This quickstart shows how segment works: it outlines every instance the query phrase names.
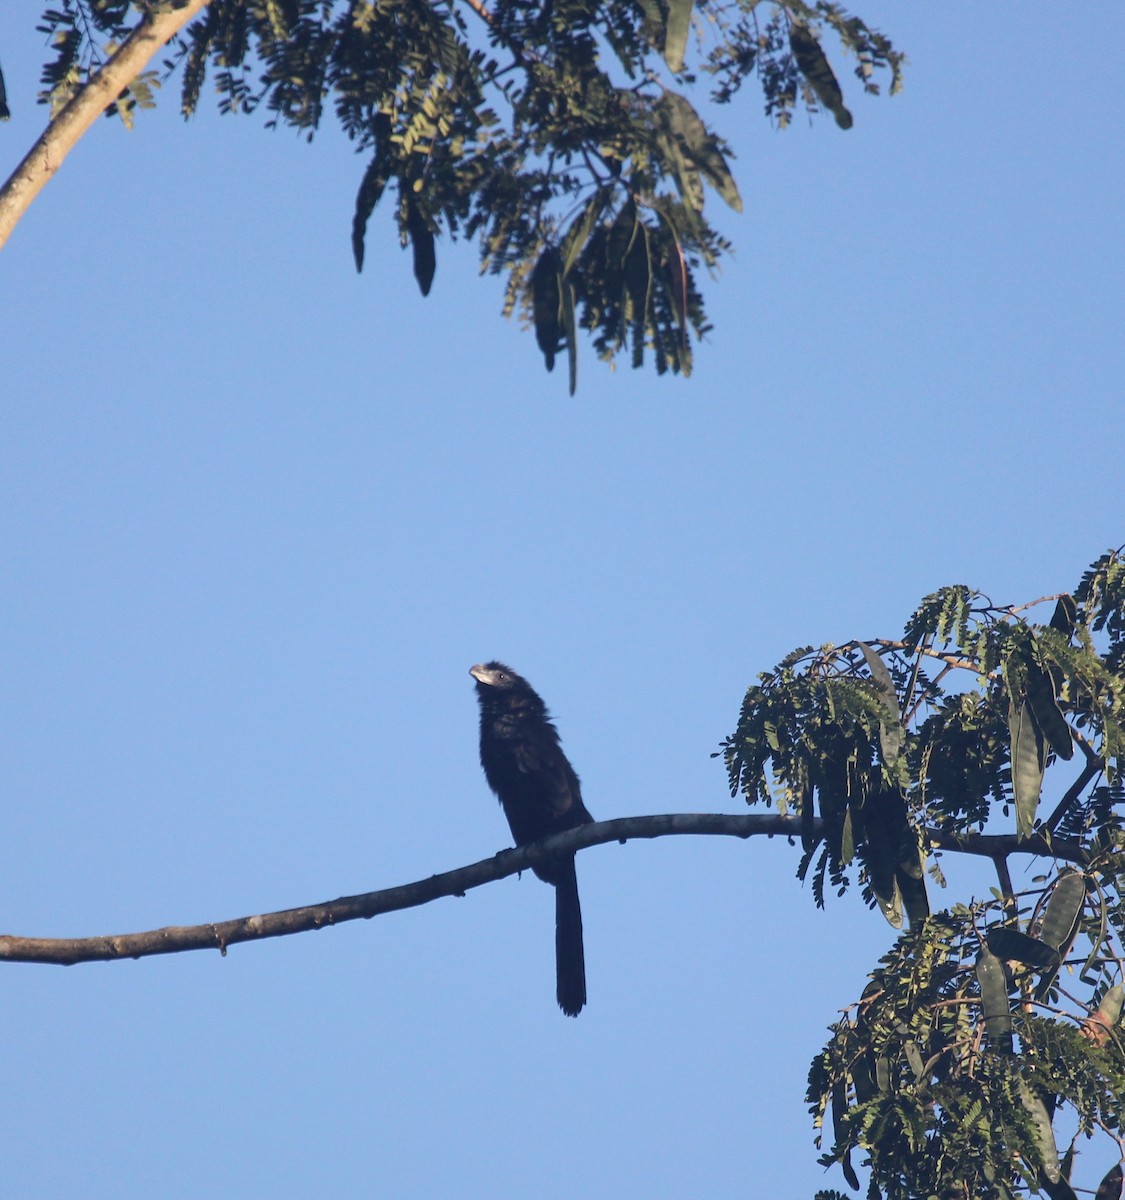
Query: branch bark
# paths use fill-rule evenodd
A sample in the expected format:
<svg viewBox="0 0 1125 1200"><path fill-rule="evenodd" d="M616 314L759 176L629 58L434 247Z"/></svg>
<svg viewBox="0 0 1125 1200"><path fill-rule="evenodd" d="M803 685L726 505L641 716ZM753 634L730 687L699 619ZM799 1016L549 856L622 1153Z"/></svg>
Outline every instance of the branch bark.
<svg viewBox="0 0 1125 1200"><path fill-rule="evenodd" d="M0 190L0 248L4 245L13 228L80 139L108 105L114 101L145 68L154 55L208 4L210 0L186 0L182 5L147 14L121 46L105 64L50 122L47 128Z"/></svg>
<svg viewBox="0 0 1125 1200"><path fill-rule="evenodd" d="M173 926L138 933L80 938L47 938L0 935L0 961L71 965L82 962L117 960L204 949L217 949L224 955L230 945L302 932L418 906L445 896L462 896L469 890L522 871L558 852L573 852L609 842L674 835L755 836L801 838L801 818L776 814L688 814L684 813L622 818L586 825L521 848L505 850L491 858L415 882L293 909L192 926ZM1014 835L967 835L955 840L928 830L933 846L989 857L1014 853L1028 853L1083 862L1081 849L1065 843L1048 843L1038 836L1018 841ZM814 835L822 832L819 818L814 823Z"/></svg>

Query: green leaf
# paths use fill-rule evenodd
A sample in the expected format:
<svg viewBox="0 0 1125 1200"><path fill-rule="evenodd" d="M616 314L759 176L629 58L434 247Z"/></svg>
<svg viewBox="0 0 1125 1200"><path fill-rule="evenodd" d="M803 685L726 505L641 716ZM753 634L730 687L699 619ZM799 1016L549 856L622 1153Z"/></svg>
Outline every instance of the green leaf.
<svg viewBox="0 0 1125 1200"><path fill-rule="evenodd" d="M845 814L843 820L839 858L842 865L847 866L852 862L855 852L853 829L852 811L849 805L845 810Z"/></svg>
<svg viewBox="0 0 1125 1200"><path fill-rule="evenodd" d="M1081 872L1069 870L1062 873L1053 888L1040 924L1039 935L1043 942L1064 956L1068 950L1077 932L1087 892L1086 876Z"/></svg>
<svg viewBox="0 0 1125 1200"><path fill-rule="evenodd" d="M574 396L576 389L577 367L577 343L574 304L574 289L570 281L559 275L559 287L561 298L561 323L567 350L569 395Z"/></svg>
<svg viewBox="0 0 1125 1200"><path fill-rule="evenodd" d="M532 272L531 284L535 330L537 343L544 356L547 371L553 370L556 355L564 341L562 317L561 261L555 247L548 246L541 254Z"/></svg>
<svg viewBox="0 0 1125 1200"><path fill-rule="evenodd" d="M624 271L624 287L626 298L623 311L630 324L633 344L633 366L640 366L643 359L645 330L648 322L652 284L652 266L649 228L637 216L625 256Z"/></svg>
<svg viewBox="0 0 1125 1200"><path fill-rule="evenodd" d="M1086 877L1079 871L1067 870L1061 875L1054 886L1040 922L1039 936L1043 943L1057 952L1060 959L1066 955L1077 933L1087 893ZM1059 968L1058 964L1044 969L1044 973L1036 988L1035 999L1041 1001L1046 998L1057 977Z"/></svg>
<svg viewBox="0 0 1125 1200"><path fill-rule="evenodd" d="M897 693L891 675L881 656L861 640L858 644L863 653L873 680L878 690L887 718L880 721L880 748L884 763L890 769L898 760L905 735Z"/></svg>
<svg viewBox="0 0 1125 1200"><path fill-rule="evenodd" d="M365 232L368 221L379 201L385 188L388 178L385 168L377 154L369 164L364 174L356 199L352 230L352 245L357 273L362 272L365 254Z"/></svg>
<svg viewBox="0 0 1125 1200"><path fill-rule="evenodd" d="M672 249L667 261L667 279L681 337L681 350L685 350L687 343L688 277L687 266L679 240L673 236Z"/></svg>
<svg viewBox="0 0 1125 1200"><path fill-rule="evenodd" d="M411 240L413 255L413 272L423 297L429 294L436 268L435 237L426 219L420 211L412 191L406 193L406 206L407 228Z"/></svg>
<svg viewBox="0 0 1125 1200"><path fill-rule="evenodd" d="M985 945L977 957L975 969L980 988L982 1009L989 1040L994 1049L1010 1054L1014 1050L1012 1021L1008 993L1007 977L1002 962Z"/></svg>
<svg viewBox="0 0 1125 1200"><path fill-rule="evenodd" d="M562 242L562 273L564 277L569 275L575 263L587 245L596 223L609 197L608 190L599 187L585 207L581 216L575 219L568 228Z"/></svg>
<svg viewBox="0 0 1125 1200"><path fill-rule="evenodd" d="M901 891L898 881L897 875L892 875L890 887L874 893L876 901L883 916L894 929L901 929L903 921L903 904Z"/></svg>
<svg viewBox="0 0 1125 1200"><path fill-rule="evenodd" d="M687 40L690 30L692 7L692 0L668 0L668 17L665 31L664 50L664 59L670 71L677 74L683 67Z"/></svg>
<svg viewBox="0 0 1125 1200"><path fill-rule="evenodd" d="M1057 969L1060 963L1060 956L1057 950L1038 939L1009 926L995 926L987 931L986 941L990 951L1000 959L1014 960L1039 970Z"/></svg>
<svg viewBox="0 0 1125 1200"><path fill-rule="evenodd" d="M1046 1178L1045 1173L1040 1173L1039 1183L1042 1188L1052 1200L1078 1200L1077 1195L1067 1179L1065 1170L1060 1169L1060 1179L1053 1182Z"/></svg>
<svg viewBox="0 0 1125 1200"><path fill-rule="evenodd" d="M1062 1178L1058 1152L1054 1137L1051 1120L1043 1100L1032 1092L1022 1079L1019 1082L1020 1096L1025 1108L1031 1117L1042 1162L1042 1171L1048 1182L1056 1185Z"/></svg>
<svg viewBox="0 0 1125 1200"><path fill-rule="evenodd" d="M1121 1163L1114 1165L1102 1180L1095 1195L1095 1200L1120 1200L1122 1193L1123 1176Z"/></svg>
<svg viewBox="0 0 1125 1200"><path fill-rule="evenodd" d="M1011 743L1011 768L1013 792L1017 813L1017 836L1021 840L1031 835L1041 792L1045 758L1043 738L1035 722L1031 708L1026 699L1016 702L1015 697L1009 696L1009 728Z"/></svg>
<svg viewBox="0 0 1125 1200"><path fill-rule="evenodd" d="M672 91L665 91L658 104L671 139L680 149L688 162L704 174L715 189L731 208L740 212L743 206L739 192L717 138L708 129L692 105L684 96Z"/></svg>
<svg viewBox="0 0 1125 1200"><path fill-rule="evenodd" d="M790 24L789 42L793 55L799 69L808 81L821 104L832 113L838 126L845 130L851 128L854 119L844 104L842 91L818 39L803 25L795 21Z"/></svg>
<svg viewBox="0 0 1125 1200"><path fill-rule="evenodd" d="M1050 623L1050 627L1064 634L1068 639L1072 636L1076 626L1077 618L1077 607L1074 599L1069 593L1059 597Z"/></svg>
<svg viewBox="0 0 1125 1200"><path fill-rule="evenodd" d="M653 47L659 50L664 42L665 32L665 19L663 10L658 0L637 0L644 15L641 30L643 36Z"/></svg>
<svg viewBox="0 0 1125 1200"><path fill-rule="evenodd" d="M917 859L909 868L902 863L896 864L895 878L909 922L913 927L930 915L928 896L921 864Z"/></svg>
<svg viewBox="0 0 1125 1200"><path fill-rule="evenodd" d="M1073 757L1074 749L1072 733L1057 703L1054 684L1049 673L1034 663L1029 663L1027 671L1027 699L1032 708L1037 726L1042 732L1051 748L1060 759L1069 760Z"/></svg>
<svg viewBox="0 0 1125 1200"><path fill-rule="evenodd" d="M831 1105L834 1139L837 1145L844 1141L846 1136L845 1121L847 1110L846 1088L843 1082L838 1080L833 1085L831 1093ZM843 1173L850 1186L858 1190L859 1182L850 1159L850 1146L846 1146L839 1157Z"/></svg>
<svg viewBox="0 0 1125 1200"><path fill-rule="evenodd" d="M916 1041L908 1037L903 1044L903 1050L909 1067L914 1076L916 1082L921 1082L925 1071L925 1065Z"/></svg>

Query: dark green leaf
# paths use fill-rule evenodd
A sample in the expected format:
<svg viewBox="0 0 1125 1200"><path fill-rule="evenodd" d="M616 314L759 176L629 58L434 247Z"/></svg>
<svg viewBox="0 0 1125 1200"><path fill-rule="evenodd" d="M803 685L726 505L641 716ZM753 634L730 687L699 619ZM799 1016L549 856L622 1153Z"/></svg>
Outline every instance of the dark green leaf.
<svg viewBox="0 0 1125 1200"><path fill-rule="evenodd" d="M1033 716L1031 708L1026 699L1017 701L1013 695L1009 697L1009 728L1011 743L1011 768L1013 792L1017 811L1017 836L1021 839L1031 836L1041 792L1045 759L1044 742Z"/></svg>
<svg viewBox="0 0 1125 1200"><path fill-rule="evenodd" d="M553 370L556 355L564 342L564 332L562 324L561 261L557 252L553 247L547 247L542 253L532 273L531 285L536 339L544 358L548 371Z"/></svg>
<svg viewBox="0 0 1125 1200"><path fill-rule="evenodd" d="M736 211L742 211L741 198L717 139L708 129L694 108L686 98L674 91L666 91L660 100L660 107L671 139L679 148L690 164L702 172L722 198Z"/></svg>
<svg viewBox="0 0 1125 1200"><path fill-rule="evenodd" d="M356 199L352 230L352 246L357 272L362 272L365 253L365 233L368 220L378 203L388 180L385 168L377 155L372 159L365 172Z"/></svg>
<svg viewBox="0 0 1125 1200"><path fill-rule="evenodd" d="M801 818L801 836L803 849L807 852L811 852L815 847L817 840L815 833L815 817L813 803L813 789L805 777L800 788Z"/></svg>
<svg viewBox="0 0 1125 1200"><path fill-rule="evenodd" d="M560 276L559 285L561 300L561 325L567 348L569 395L574 396L576 389L577 367L577 342L574 303L574 289L570 281Z"/></svg>
<svg viewBox="0 0 1125 1200"><path fill-rule="evenodd" d="M1054 886L1044 912L1039 931L1041 940L1062 955L1066 954L1077 931L1087 892L1086 877L1079 871L1065 871L1059 878Z"/></svg>
<svg viewBox="0 0 1125 1200"><path fill-rule="evenodd" d="M591 234L608 198L608 192L600 187L588 202L581 216L575 219L568 228L562 243L562 273L564 277L569 275L575 263L588 243Z"/></svg>
<svg viewBox="0 0 1125 1200"><path fill-rule="evenodd" d="M412 246L413 256L413 272L423 297L429 294L436 268L435 238L426 219L420 211L413 192L407 192L407 227Z"/></svg>
<svg viewBox="0 0 1125 1200"><path fill-rule="evenodd" d="M846 1090L842 1081L836 1081L832 1088L831 1097L834 1137L837 1144L845 1142L845 1120L847 1109ZM840 1157L840 1164L846 1179L850 1186L858 1190L859 1182L850 1160L850 1148L845 1148Z"/></svg>
<svg viewBox="0 0 1125 1200"><path fill-rule="evenodd" d="M642 25L642 34L651 45L658 50L662 48L664 41L665 19L663 10L658 0L637 0L644 15Z"/></svg>
<svg viewBox="0 0 1125 1200"><path fill-rule="evenodd" d="M888 767L893 767L898 759L905 736L897 694L892 678L881 656L861 640L859 645L883 703L886 717L880 724L880 748L883 760Z"/></svg>
<svg viewBox="0 0 1125 1200"><path fill-rule="evenodd" d="M903 1050L909 1067L914 1076L916 1082L920 1082L925 1072L925 1065L916 1041L908 1038L903 1042Z"/></svg>
<svg viewBox="0 0 1125 1200"><path fill-rule="evenodd" d="M873 1072L874 1058L870 1053L863 1053L853 1062L851 1074L854 1086L857 1103L864 1104L875 1096L877 1088Z"/></svg>
<svg viewBox="0 0 1125 1200"><path fill-rule="evenodd" d="M1042 1171L1048 1182L1054 1185L1061 1180L1061 1169L1050 1116L1042 1099L1032 1091L1021 1079L1019 1083L1020 1096L1025 1108L1032 1119L1039 1151L1042 1161Z"/></svg>
<svg viewBox="0 0 1125 1200"><path fill-rule="evenodd" d="M1095 1200L1121 1200L1123 1179L1122 1167L1119 1163L1114 1165L1102 1180L1095 1195Z"/></svg>
<svg viewBox="0 0 1125 1200"><path fill-rule="evenodd" d="M995 926L987 931L986 939L989 949L999 958L1017 961L1039 970L1046 970L1059 967L1060 959L1058 951L1040 940L1009 926Z"/></svg>
<svg viewBox="0 0 1125 1200"><path fill-rule="evenodd" d="M1065 956L1077 932L1086 895L1086 877L1077 871L1067 871L1060 876L1053 889L1040 923L1039 934L1041 940L1049 947L1057 951L1060 959ZM1046 998L1058 974L1058 965L1046 969L1036 988L1035 998L1040 1001Z"/></svg>
<svg viewBox="0 0 1125 1200"><path fill-rule="evenodd" d="M1013 1030L1008 993L1007 977L1002 963L985 945L978 955L975 969L981 993L981 1004L989 1040L994 1049L1007 1053L1013 1053Z"/></svg>
<svg viewBox="0 0 1125 1200"><path fill-rule="evenodd" d="M668 0L668 18L665 32L664 57L669 70L676 74L682 69L688 36L690 31L692 8L692 0Z"/></svg>
<svg viewBox="0 0 1125 1200"><path fill-rule="evenodd" d="M790 26L790 46L798 67L808 81L821 104L832 113L838 126L845 130L852 126L853 118L844 104L842 92L837 80L818 40L805 26L793 21Z"/></svg>
<svg viewBox="0 0 1125 1200"><path fill-rule="evenodd" d="M681 347L686 348L687 338L688 276L683 251L678 239L674 239L667 263L667 278L681 336Z"/></svg>
<svg viewBox="0 0 1125 1200"><path fill-rule="evenodd" d="M1077 617L1077 607L1074 599L1069 593L1059 597L1050 623L1050 627L1062 633L1069 639L1075 630Z"/></svg>
<svg viewBox="0 0 1125 1200"><path fill-rule="evenodd" d="M930 909L924 875L916 855L914 862L909 870L901 863L896 865L895 878L910 925L915 926L930 915Z"/></svg>
<svg viewBox="0 0 1125 1200"><path fill-rule="evenodd" d="M845 809L839 853L839 858L842 865L846 866L852 862L855 852L853 828L852 810L850 806Z"/></svg>
<svg viewBox="0 0 1125 1200"><path fill-rule="evenodd" d="M1073 757L1074 749L1072 733L1056 701L1054 688L1048 673L1037 669L1028 671L1027 697L1033 711L1038 728L1042 731L1050 747L1060 759L1069 760Z"/></svg>
<svg viewBox="0 0 1125 1200"><path fill-rule="evenodd" d="M1047 1178L1045 1172L1040 1172L1039 1184L1052 1200L1078 1200L1077 1195L1067 1179L1065 1170L1060 1170L1060 1177L1053 1182Z"/></svg>

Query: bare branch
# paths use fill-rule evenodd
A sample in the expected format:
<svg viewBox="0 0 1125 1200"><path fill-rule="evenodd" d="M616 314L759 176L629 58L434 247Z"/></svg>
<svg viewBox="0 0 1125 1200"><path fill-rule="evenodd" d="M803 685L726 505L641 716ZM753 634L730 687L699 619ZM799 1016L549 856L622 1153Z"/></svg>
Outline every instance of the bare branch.
<svg viewBox="0 0 1125 1200"><path fill-rule="evenodd" d="M174 926L138 933L80 938L46 938L0 935L0 961L49 963L59 965L143 957L191 950L218 949L222 954L233 944L293 934L422 905L443 896L462 896L471 889L520 872L556 853L577 851L614 841L688 834L748 838L754 836L800 838L801 818L776 814L698 814L682 813L622 818L585 825L522 848L505 850L490 859L407 884L294 909L193 926ZM929 841L936 847L995 858L1002 854L1027 853L1084 862L1081 849L1068 843L1048 843L1039 835L1018 842L1015 835L964 835L958 839L927 830ZM820 819L814 822L814 833L820 833Z"/></svg>
<svg viewBox="0 0 1125 1200"><path fill-rule="evenodd" d="M966 659L955 653L934 649L928 646L913 647L904 641L880 638L874 640L869 644L881 646L886 649L896 650L936 659L944 663L951 669L962 669L978 675L982 673L980 664L970 659ZM997 672L992 672L988 677L994 677Z"/></svg>
<svg viewBox="0 0 1125 1200"><path fill-rule="evenodd" d="M153 56L185 25L206 6L209 0L185 0L183 5L149 13L102 68L70 100L51 122L0 191L0 248L4 244L18 221L73 148L108 105L112 103L144 69Z"/></svg>
<svg viewBox="0 0 1125 1200"><path fill-rule="evenodd" d="M1071 729L1072 735L1078 743L1084 754L1086 761L1082 772L1061 799L1055 809L1045 823L1045 828L1052 833L1070 808L1076 803L1087 786L1104 770L1105 763L1085 738L1078 731Z"/></svg>
<svg viewBox="0 0 1125 1200"><path fill-rule="evenodd" d="M1015 834L952 834L930 829L925 834L934 848L952 852L964 853L995 859L1018 853L1064 861L1085 865L1089 859L1086 851L1076 842L1051 839L1039 832L1021 839Z"/></svg>
<svg viewBox="0 0 1125 1200"><path fill-rule="evenodd" d="M1017 911L1017 906L1011 877L1006 856L1002 854L995 854L993 859L999 882L1005 909L1010 918L1015 918Z"/></svg>

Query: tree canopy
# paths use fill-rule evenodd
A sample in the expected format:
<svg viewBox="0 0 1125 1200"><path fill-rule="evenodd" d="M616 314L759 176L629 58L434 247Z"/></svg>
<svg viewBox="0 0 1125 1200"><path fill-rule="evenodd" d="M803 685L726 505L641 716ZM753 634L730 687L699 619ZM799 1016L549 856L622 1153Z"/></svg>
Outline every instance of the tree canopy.
<svg viewBox="0 0 1125 1200"><path fill-rule="evenodd" d="M657 371L690 372L693 345L709 328L699 273L716 267L730 246L704 210L708 190L739 211L743 205L725 140L699 112L703 86L717 105L729 103L752 76L761 86L767 118L784 127L798 107L831 114L842 130L854 122L825 47L852 57L859 90L878 94L883 77L893 93L900 86L903 57L886 37L830 0L767 3L751 0L558 0L543 4L477 0L210 0L200 15L173 38L161 70L150 69L129 82L109 110L129 122L135 108L153 105L156 85L178 72L183 115L195 113L209 77L224 113L264 112L269 127L289 125L310 137L333 116L366 162L359 179L351 236L357 270L363 267L369 220L381 202L393 209L396 234L412 252L414 273L423 295L434 285L439 237L476 239L484 272L507 275L504 308L531 323L547 368L565 353L571 392L575 388L580 330L605 360L623 351L638 368L649 354ZM56 114L78 93L135 27L135 13L180 7L115 0L64 0L44 12L40 26L54 49L43 73L44 98Z"/></svg>
<svg viewBox="0 0 1125 1200"><path fill-rule="evenodd" d="M1125 563L1119 549L1096 560L1071 593L1004 607L960 584L927 596L897 638L796 650L748 691L736 731L724 745L732 791L800 817L803 849L798 871L822 907L830 888L843 895L856 877L865 899L897 927L907 913L912 927L880 962L863 994L845 1013L810 1072L808 1098L818 1125L829 1112L834 1129L824 1164L839 1163L852 1186L859 1188L851 1154L862 1151L871 1170L870 1196L1010 1197L1043 1190L1055 1200L1075 1196L1070 1181L1078 1140L1103 1132L1122 1158L1122 1099L1125 1095L1125 1048L1120 1031L1125 955L1125 785ZM926 876L943 883L937 858L943 851L985 853L995 862L999 885L991 899L961 903L931 915ZM1019 852L1043 857L1043 872L1017 892L1007 858ZM1099 1200L1121 1195L1119 1161L1102 1181Z"/></svg>
<svg viewBox="0 0 1125 1200"><path fill-rule="evenodd" d="M1072 1196L1085 1166L1102 1200L1121 1195L1121 1173L1102 1139L1083 1165L1080 1140L1102 1133L1121 1158L1120 1106L1125 1087L1121 1024L1125 860L1120 763L1125 736L1125 568L1118 550L1098 559L1070 593L1022 605L1000 605L960 584L927 596L899 636L794 651L749 690L736 730L723 747L734 793L781 810L782 821L745 828L800 839L799 873L820 905L854 887L903 934L839 1021L809 1074L808 1101L818 1128L830 1118L823 1159L857 1189L856 1158L865 1157L872 1196ZM508 307L529 319L548 367L565 352L573 388L579 329L607 359L622 350L663 370L686 371L706 321L698 278L728 247L703 214L706 189L739 207L728 147L686 96L698 73L711 75L713 99L728 103L749 74L758 74L769 117L783 126L800 103L848 128L853 117L823 48L831 41L856 55L864 89L885 69L896 87L901 61L886 41L833 4L601 6L597 9L481 6L213 3L170 47L165 71L182 71L184 113L194 112L209 77L226 112L263 111L270 123L314 133L329 108L364 155L352 233L357 266L362 266L370 216L389 206L424 293L433 284L438 236L477 238L487 270L508 273ZM66 0L43 17L54 48L44 95L60 113L131 33L128 4ZM941 855L961 851L993 860L998 882L993 898L933 907ZM134 80L111 107L123 120L153 101L157 71ZM1042 874L1017 889L1007 864L1016 854L1043 859ZM543 849L489 871L472 870L473 884L518 870ZM648 835L640 828L591 831L588 843ZM101 958L135 952L105 938ZM712 37L704 51L689 35L693 25ZM302 928L317 928L322 913L301 912ZM256 917L237 936L266 936ZM329 919L391 911L387 903ZM228 944L211 925L208 946Z"/></svg>

